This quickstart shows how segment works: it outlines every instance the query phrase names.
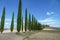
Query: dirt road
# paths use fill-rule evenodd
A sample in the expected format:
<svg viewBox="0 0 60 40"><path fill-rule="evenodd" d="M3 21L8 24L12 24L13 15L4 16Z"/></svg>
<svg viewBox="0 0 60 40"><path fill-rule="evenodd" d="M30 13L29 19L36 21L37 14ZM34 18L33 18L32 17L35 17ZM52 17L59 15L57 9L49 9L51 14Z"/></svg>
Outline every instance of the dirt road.
<svg viewBox="0 0 60 40"><path fill-rule="evenodd" d="M26 33L21 33L17 35L16 33L16 29L15 31L11 33L9 30L5 30L2 34L0 32L0 40L60 40L60 29L48 27L43 30L41 31L34 31Z"/></svg>
<svg viewBox="0 0 60 40"><path fill-rule="evenodd" d="M48 28L46 28L43 30L35 34L33 34L24 40L60 40L60 29L47 27Z"/></svg>

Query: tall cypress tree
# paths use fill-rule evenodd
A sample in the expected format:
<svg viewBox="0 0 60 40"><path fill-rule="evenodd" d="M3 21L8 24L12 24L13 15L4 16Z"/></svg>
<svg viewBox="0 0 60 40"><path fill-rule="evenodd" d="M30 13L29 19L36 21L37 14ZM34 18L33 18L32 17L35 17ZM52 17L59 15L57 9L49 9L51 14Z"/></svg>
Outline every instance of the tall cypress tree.
<svg viewBox="0 0 60 40"><path fill-rule="evenodd" d="M14 25L14 11L12 15L11 27L10 26L11 33L13 31Z"/></svg>
<svg viewBox="0 0 60 40"><path fill-rule="evenodd" d="M25 14L25 31L27 31L27 20L28 22L27 17L27 9L26 7Z"/></svg>
<svg viewBox="0 0 60 40"><path fill-rule="evenodd" d="M33 28L35 31L35 17L33 15Z"/></svg>
<svg viewBox="0 0 60 40"><path fill-rule="evenodd" d="M23 31L23 16L22 19L22 27L21 25L22 29L22 33Z"/></svg>
<svg viewBox="0 0 60 40"><path fill-rule="evenodd" d="M29 27L28 28L30 32L31 30L31 15L29 13Z"/></svg>
<svg viewBox="0 0 60 40"><path fill-rule="evenodd" d="M35 17L33 15L33 29L34 31L36 26L34 25L36 25L35 22Z"/></svg>
<svg viewBox="0 0 60 40"><path fill-rule="evenodd" d="M38 23L36 19L35 21L35 30L39 29L38 28L38 24L37 26Z"/></svg>
<svg viewBox="0 0 60 40"><path fill-rule="evenodd" d="M5 17L5 6L3 9L1 20L1 33L2 33L4 29Z"/></svg>
<svg viewBox="0 0 60 40"><path fill-rule="evenodd" d="M34 16L32 14L32 27L31 27L33 31L34 23Z"/></svg>
<svg viewBox="0 0 60 40"><path fill-rule="evenodd" d="M1 30L1 21L0 23L0 32Z"/></svg>
<svg viewBox="0 0 60 40"><path fill-rule="evenodd" d="M18 11L17 22L17 31L20 32L21 27L21 23L22 11L22 0L19 0L19 4Z"/></svg>

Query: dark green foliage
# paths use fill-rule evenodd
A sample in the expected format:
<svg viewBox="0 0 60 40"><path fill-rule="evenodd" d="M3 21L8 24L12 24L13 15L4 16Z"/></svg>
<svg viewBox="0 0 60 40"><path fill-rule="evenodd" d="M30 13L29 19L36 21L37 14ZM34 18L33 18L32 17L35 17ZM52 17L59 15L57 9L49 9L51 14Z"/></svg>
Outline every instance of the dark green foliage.
<svg viewBox="0 0 60 40"><path fill-rule="evenodd" d="M29 13L29 27L28 28L30 32L31 30L31 15Z"/></svg>
<svg viewBox="0 0 60 40"><path fill-rule="evenodd" d="M37 28L37 25L38 23L36 19L33 21L35 21L34 26L34 30L38 29Z"/></svg>
<svg viewBox="0 0 60 40"><path fill-rule="evenodd" d="M0 23L0 31L1 29L1 21Z"/></svg>
<svg viewBox="0 0 60 40"><path fill-rule="evenodd" d="M31 26L32 24L31 29L35 28L34 27L34 24L33 15L32 16L32 22Z"/></svg>
<svg viewBox="0 0 60 40"><path fill-rule="evenodd" d="M32 19L31 30L41 30L45 27L41 24L39 23L38 22L32 14Z"/></svg>
<svg viewBox="0 0 60 40"><path fill-rule="evenodd" d="M34 30L41 30L46 27L44 26L46 25L43 25L39 23L36 21L36 23L34 25Z"/></svg>
<svg viewBox="0 0 60 40"><path fill-rule="evenodd" d="M11 27L10 26L11 33L13 31L14 25L14 11L12 15Z"/></svg>
<svg viewBox="0 0 60 40"><path fill-rule="evenodd" d="M49 25L44 25L47 27L49 27Z"/></svg>
<svg viewBox="0 0 60 40"><path fill-rule="evenodd" d="M34 16L33 18L34 22L33 20L34 26L33 24L34 27L34 31L37 27L37 21Z"/></svg>
<svg viewBox="0 0 60 40"><path fill-rule="evenodd" d="M3 10L1 20L1 31L0 29L1 33L2 33L4 29L5 17L5 8L3 8Z"/></svg>
<svg viewBox="0 0 60 40"><path fill-rule="evenodd" d="M22 32L23 30L23 16L22 18Z"/></svg>
<svg viewBox="0 0 60 40"><path fill-rule="evenodd" d="M40 23L38 23L36 29L37 30L42 30L43 28Z"/></svg>
<svg viewBox="0 0 60 40"><path fill-rule="evenodd" d="M32 25L31 30L35 30L36 28L36 24L37 26L36 21L33 15L32 16Z"/></svg>
<svg viewBox="0 0 60 40"><path fill-rule="evenodd" d="M27 20L28 22L27 17L27 9L26 7L25 14L25 31L27 31Z"/></svg>
<svg viewBox="0 0 60 40"><path fill-rule="evenodd" d="M34 30L36 29L36 25L37 26L35 17L32 15L32 25L31 29Z"/></svg>
<svg viewBox="0 0 60 40"><path fill-rule="evenodd" d="M32 27L32 30L42 30L43 28L40 23L35 24L33 26L35 27Z"/></svg>
<svg viewBox="0 0 60 40"><path fill-rule="evenodd" d="M19 0L19 6L18 11L17 22L17 31L20 32L21 27L21 23L22 11L22 0Z"/></svg>
<svg viewBox="0 0 60 40"><path fill-rule="evenodd" d="M43 30L46 26L47 25L42 25Z"/></svg>

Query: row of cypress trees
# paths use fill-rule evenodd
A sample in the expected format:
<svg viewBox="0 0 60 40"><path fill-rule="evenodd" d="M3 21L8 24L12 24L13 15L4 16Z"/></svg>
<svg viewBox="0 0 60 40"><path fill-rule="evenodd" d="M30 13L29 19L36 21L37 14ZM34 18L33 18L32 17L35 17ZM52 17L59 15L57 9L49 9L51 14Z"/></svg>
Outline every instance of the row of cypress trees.
<svg viewBox="0 0 60 40"><path fill-rule="evenodd" d="M34 16L33 14L31 18L31 16L30 12L28 17L28 12L26 7L25 14L25 33L28 29L29 31L34 30L38 30L42 29L41 26L40 22L39 24L38 22ZM21 28L23 32L24 28L24 24L22 14L22 0L19 0L18 12L17 19L17 32L20 32ZM5 7L4 7L1 19L1 24L0 28L1 34L4 30L4 26L5 18ZM12 14L12 19L10 28L11 32L13 31L14 27L14 11Z"/></svg>

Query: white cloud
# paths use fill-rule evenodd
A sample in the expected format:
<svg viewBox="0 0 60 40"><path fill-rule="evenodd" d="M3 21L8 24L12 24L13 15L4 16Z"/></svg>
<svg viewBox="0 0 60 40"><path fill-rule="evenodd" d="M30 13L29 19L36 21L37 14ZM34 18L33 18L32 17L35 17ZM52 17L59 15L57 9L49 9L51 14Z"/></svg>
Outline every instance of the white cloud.
<svg viewBox="0 0 60 40"><path fill-rule="evenodd" d="M5 28L10 28L11 23L11 19L9 18L5 18ZM14 27L16 27L16 19L14 19Z"/></svg>
<svg viewBox="0 0 60 40"><path fill-rule="evenodd" d="M46 15L50 16L48 15L53 15L55 13L53 12L46 12Z"/></svg>
<svg viewBox="0 0 60 40"><path fill-rule="evenodd" d="M54 20L50 19L45 19L40 22L48 22L46 23L54 22Z"/></svg>
<svg viewBox="0 0 60 40"><path fill-rule="evenodd" d="M55 20L48 18L47 18L43 20L37 20L40 22L45 23L43 22L48 23L56 21Z"/></svg>
<svg viewBox="0 0 60 40"><path fill-rule="evenodd" d="M52 27L59 27L60 29L60 24L58 20L54 20L53 18L47 18L43 20L38 20L41 24L45 24L46 26L46 24L51 26Z"/></svg>
<svg viewBox="0 0 60 40"><path fill-rule="evenodd" d="M10 28L11 22L5 22L5 28ZM14 22L14 28L16 28L16 22Z"/></svg>
<svg viewBox="0 0 60 40"><path fill-rule="evenodd" d="M10 28L10 22L5 22L5 28Z"/></svg>

